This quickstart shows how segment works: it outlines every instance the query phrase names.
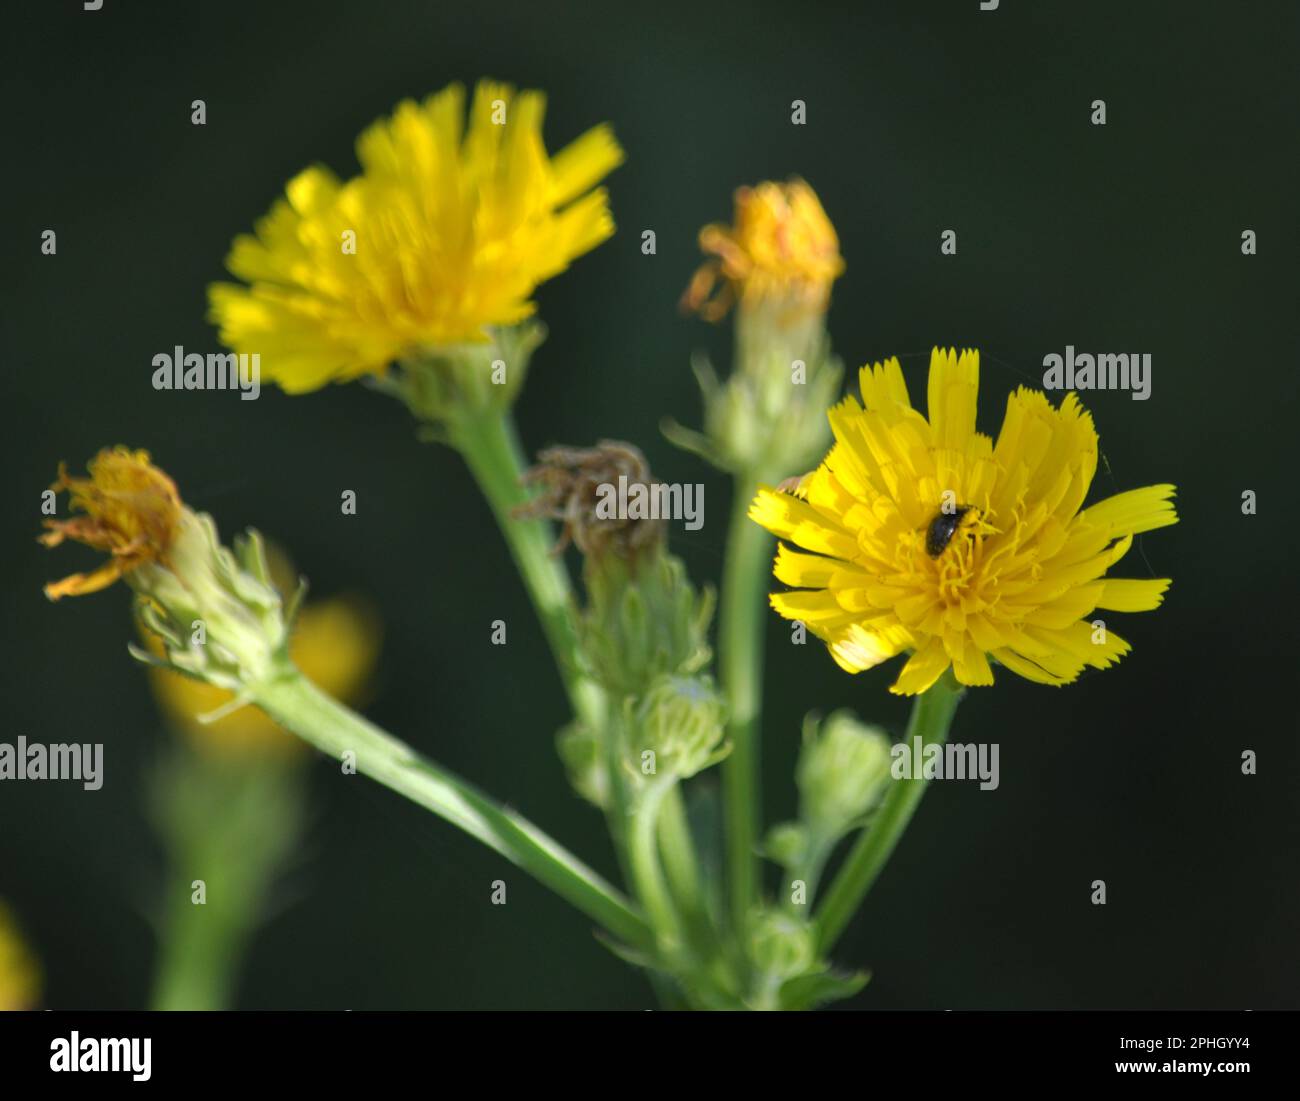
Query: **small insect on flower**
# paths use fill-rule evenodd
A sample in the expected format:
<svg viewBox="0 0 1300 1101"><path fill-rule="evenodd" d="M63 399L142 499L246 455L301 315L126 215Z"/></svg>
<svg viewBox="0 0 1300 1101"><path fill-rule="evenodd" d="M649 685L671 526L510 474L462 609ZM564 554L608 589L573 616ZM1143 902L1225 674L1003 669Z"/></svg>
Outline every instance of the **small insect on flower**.
<svg viewBox="0 0 1300 1101"><path fill-rule="evenodd" d="M804 482L811 474L791 476L781 481L776 487L778 491L793 494L798 496L800 488Z"/></svg>
<svg viewBox="0 0 1300 1101"><path fill-rule="evenodd" d="M926 550L931 558L938 558L948 546L961 525L964 517L974 509L971 505L960 505L951 510L942 509L929 524L926 534Z"/></svg>

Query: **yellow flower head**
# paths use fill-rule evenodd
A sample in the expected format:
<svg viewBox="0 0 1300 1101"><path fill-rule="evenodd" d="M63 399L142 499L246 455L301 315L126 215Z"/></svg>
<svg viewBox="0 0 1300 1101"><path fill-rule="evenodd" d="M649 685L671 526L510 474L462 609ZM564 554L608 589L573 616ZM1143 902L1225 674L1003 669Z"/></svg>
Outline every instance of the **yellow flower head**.
<svg viewBox="0 0 1300 1101"><path fill-rule="evenodd" d="M149 452L119 447L103 450L88 463L89 479L71 478L61 463L58 478L51 486L54 491L69 490L71 509L86 514L66 520L44 520L47 531L39 540L50 548L70 539L110 553L111 559L92 574L76 574L44 587L49 600L99 591L146 562L164 562L180 527L182 504L174 482L150 462Z"/></svg>
<svg viewBox="0 0 1300 1101"><path fill-rule="evenodd" d="M1038 683L1060 685L1075 681L1085 666L1107 668L1131 649L1093 611L1137 612L1158 607L1170 580L1110 580L1105 572L1130 549L1134 535L1176 523L1172 484L1127 491L1081 510L1096 469L1099 442L1091 418L1072 392L1055 408L1043 393L1022 387L1010 396L997 442L975 431L979 352L933 350L928 383L928 419L912 407L898 360L861 369L862 407L850 395L828 414L836 441L822 463L792 494L762 486L750 509L751 519L810 554L780 546L773 571L780 581L801 591L772 594L771 605L787 619L799 620L827 643L836 661L850 673L868 669L903 651L912 651L891 691L905 696L925 691L949 668L963 685L991 685L990 656L1012 671Z"/></svg>
<svg viewBox="0 0 1300 1101"><path fill-rule="evenodd" d="M799 312L825 313L833 281L845 270L836 233L812 188L799 178L784 184L764 182L755 187L740 187L735 194L735 225L709 224L699 232L700 249L715 257L697 271L683 297L683 306L712 321L722 318L736 300L746 305L772 301Z"/></svg>
<svg viewBox="0 0 1300 1101"><path fill-rule="evenodd" d="M593 187L624 158L609 126L596 126L551 158L542 141L544 95L486 81L478 84L465 126L465 91L454 83L420 104L407 100L360 135L356 149L362 173L343 183L323 166L310 167L294 178L252 235L238 236L226 261L229 271L250 285L216 284L210 289L211 317L220 327L222 341L240 353L260 353L262 370L288 392L297 393L384 370L391 362L420 348L483 341L486 327L516 324L534 313L534 289L614 232L605 189Z"/></svg>
<svg viewBox="0 0 1300 1101"><path fill-rule="evenodd" d="M36 1005L40 983L39 969L21 934L16 922L6 905L0 900L0 1011L28 1010Z"/></svg>

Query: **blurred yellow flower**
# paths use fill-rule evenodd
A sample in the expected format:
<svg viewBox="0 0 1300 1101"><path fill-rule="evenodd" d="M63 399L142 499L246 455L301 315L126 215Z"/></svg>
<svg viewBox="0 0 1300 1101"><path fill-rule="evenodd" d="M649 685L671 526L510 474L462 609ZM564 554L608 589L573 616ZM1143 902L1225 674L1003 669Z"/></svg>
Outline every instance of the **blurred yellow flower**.
<svg viewBox="0 0 1300 1101"><path fill-rule="evenodd" d="M683 297L683 306L709 320L720 320L737 300L746 306L761 303L775 304L795 313L825 313L832 283L844 270L837 235L817 196L807 183L797 178L784 184L765 182L736 190L734 225L710 224L701 229L698 241L703 252L715 256L697 271Z"/></svg>
<svg viewBox="0 0 1300 1101"><path fill-rule="evenodd" d="M19 929L14 916L4 902L0 899L0 1011L13 1011L31 1009L35 1007L39 995L40 979L39 968Z"/></svg>
<svg viewBox="0 0 1300 1101"><path fill-rule="evenodd" d="M860 371L861 407L851 395L829 411L835 442L818 469L802 480L793 495L762 486L750 509L751 519L811 554L780 546L773 571L779 580L801 591L772 594L771 604L784 618L801 621L827 643L838 664L852 673L867 669L903 651L913 651L891 691L908 695L926 691L950 666L962 685L992 684L989 655L1013 672L1039 683L1061 685L1074 681L1086 666L1107 668L1131 649L1103 620L1087 620L1097 609L1132 613L1157 608L1170 580L1107 579L1104 575L1130 549L1134 535L1176 523L1172 485L1162 484L1120 493L1080 511L1096 470L1099 442L1093 423L1073 392L1054 408L1043 393L1022 387L1010 395L998 440L975 431L979 352L933 350L928 385L928 419L913 408L897 359Z"/></svg>
<svg viewBox="0 0 1300 1101"><path fill-rule="evenodd" d="M229 272L250 285L216 284L210 288L211 319L219 325L222 341L237 352L260 353L263 372L288 392L297 393L384 370L395 360L424 348L485 340L487 327L512 325L532 315L534 288L610 236L614 229L604 188L592 188L624 158L609 126L598 125L550 158L541 135L544 95L484 80L476 89L465 128L465 89L456 83L418 104L408 99L361 134L355 150L363 172L344 183L323 166L310 167L294 178L252 235L238 236L226 261Z"/></svg>
<svg viewBox="0 0 1300 1101"><path fill-rule="evenodd" d="M45 546L54 547L69 539L112 553L109 561L91 574L75 574L44 587L45 595L52 600L99 591L146 562L164 561L179 531L182 505L174 481L151 463L149 453L120 446L102 450L88 463L89 479L71 478L61 463L58 478L51 487L55 492L70 491L70 510L85 513L67 520L45 519L44 526L51 530L38 538Z"/></svg>

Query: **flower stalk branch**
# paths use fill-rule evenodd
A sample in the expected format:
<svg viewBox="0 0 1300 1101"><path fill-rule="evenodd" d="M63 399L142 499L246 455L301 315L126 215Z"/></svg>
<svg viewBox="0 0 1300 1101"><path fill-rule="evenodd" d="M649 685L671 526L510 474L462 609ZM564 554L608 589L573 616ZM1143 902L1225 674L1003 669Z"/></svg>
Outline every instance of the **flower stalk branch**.
<svg viewBox="0 0 1300 1101"><path fill-rule="evenodd" d="M252 688L252 700L278 722L332 758L341 759L345 753L354 753L357 770L450 822L516 864L629 945L646 948L652 943L652 933L642 914L615 888L528 820L506 808L317 689L292 666L285 663L278 676Z"/></svg>
<svg viewBox="0 0 1300 1101"><path fill-rule="evenodd" d="M541 622L576 717L597 729L604 723L605 711L603 691L585 672L574 627L572 586L562 559L550 553L555 541L549 522L538 518L520 518L515 512L529 501L528 491L520 484L526 465L511 414L505 410L488 410L456 420L449 440L460 451L495 516Z"/></svg>
<svg viewBox="0 0 1300 1101"><path fill-rule="evenodd" d="M919 776L893 780L869 828L861 834L829 888L814 920L817 951L827 953L832 949L885 865L905 831L929 781ZM907 729L905 743L910 747L919 736L922 747L944 744L963 690L949 671L915 701Z"/></svg>
<svg viewBox="0 0 1300 1101"><path fill-rule="evenodd" d="M719 667L729 711L729 735L733 746L730 758L723 763L727 866L729 875L731 915L735 926L742 927L758 893L758 858L756 846L760 827L761 776L758 737L762 698L767 585L772 539L746 516L757 485L756 479L738 479L732 512L721 592L719 626Z"/></svg>

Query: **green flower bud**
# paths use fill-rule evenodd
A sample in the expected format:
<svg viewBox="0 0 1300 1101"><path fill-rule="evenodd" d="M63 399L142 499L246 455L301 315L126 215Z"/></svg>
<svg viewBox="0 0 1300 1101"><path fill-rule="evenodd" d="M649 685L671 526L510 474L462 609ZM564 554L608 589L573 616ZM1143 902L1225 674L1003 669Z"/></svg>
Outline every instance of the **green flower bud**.
<svg viewBox="0 0 1300 1101"><path fill-rule="evenodd" d="M862 724L847 710L830 715L818 726L814 721L806 724L803 744L796 770L796 780L800 794L800 817L813 833L829 838L838 838L858 824L875 806L890 779L890 739L880 729Z"/></svg>
<svg viewBox="0 0 1300 1101"><path fill-rule="evenodd" d="M775 983L803 974L812 968L816 962L815 940L811 929L805 921L783 912L774 910L765 910L755 916L750 926L749 941L750 956L767 981Z"/></svg>
<svg viewBox="0 0 1300 1101"><path fill-rule="evenodd" d="M810 468L825 452L830 435L826 411L839 396L843 375L842 364L831 355L825 334L819 329L809 340L806 333L795 339L778 330L767 340L753 334L768 332L760 317L738 324L738 371L722 383L707 360L699 358L693 364L704 404L704 429L697 433L672 421L664 422L663 431L671 442L704 458L721 469L736 474L759 472L765 477Z"/></svg>
<svg viewBox="0 0 1300 1101"><path fill-rule="evenodd" d="M588 558L585 574L589 605L579 626L583 649L595 677L616 700L641 694L651 682L662 676L689 676L704 667L710 658L707 630L713 613L712 591L696 592L680 560L658 547L653 547L634 562L612 555Z"/></svg>
<svg viewBox="0 0 1300 1101"><path fill-rule="evenodd" d="M592 676L618 701L643 693L651 681L662 675L691 675L710 660L707 632L713 609L712 592L696 593L681 562L667 552L665 519L608 515L604 491L626 479L627 483L649 486L656 483L642 454L633 444L606 439L593 448L554 447L540 453L538 464L525 474L524 481L536 494L515 512L516 516L549 518L563 525L557 552L572 542L583 553L587 604L579 624L580 643Z"/></svg>
<svg viewBox="0 0 1300 1101"><path fill-rule="evenodd" d="M151 562L135 570L127 580L137 594L136 611L145 627L162 640L166 666L238 693L273 676L277 668L286 661L292 610L286 613L271 578L260 537L255 531L235 539L233 552L221 544L213 518L183 508L177 534L165 564ZM160 659L133 646L132 653L143 662L158 664Z"/></svg>
<svg viewBox="0 0 1300 1101"><path fill-rule="evenodd" d="M632 768L643 775L670 775L680 779L688 778L723 759L731 747L724 745L726 708L711 679L703 677L662 676L655 681L635 708L628 726L628 752Z"/></svg>
<svg viewBox="0 0 1300 1101"><path fill-rule="evenodd" d="M783 867L793 869L798 867L806 859L809 849L809 841L807 828L798 822L784 822L771 827L762 844L763 855Z"/></svg>

